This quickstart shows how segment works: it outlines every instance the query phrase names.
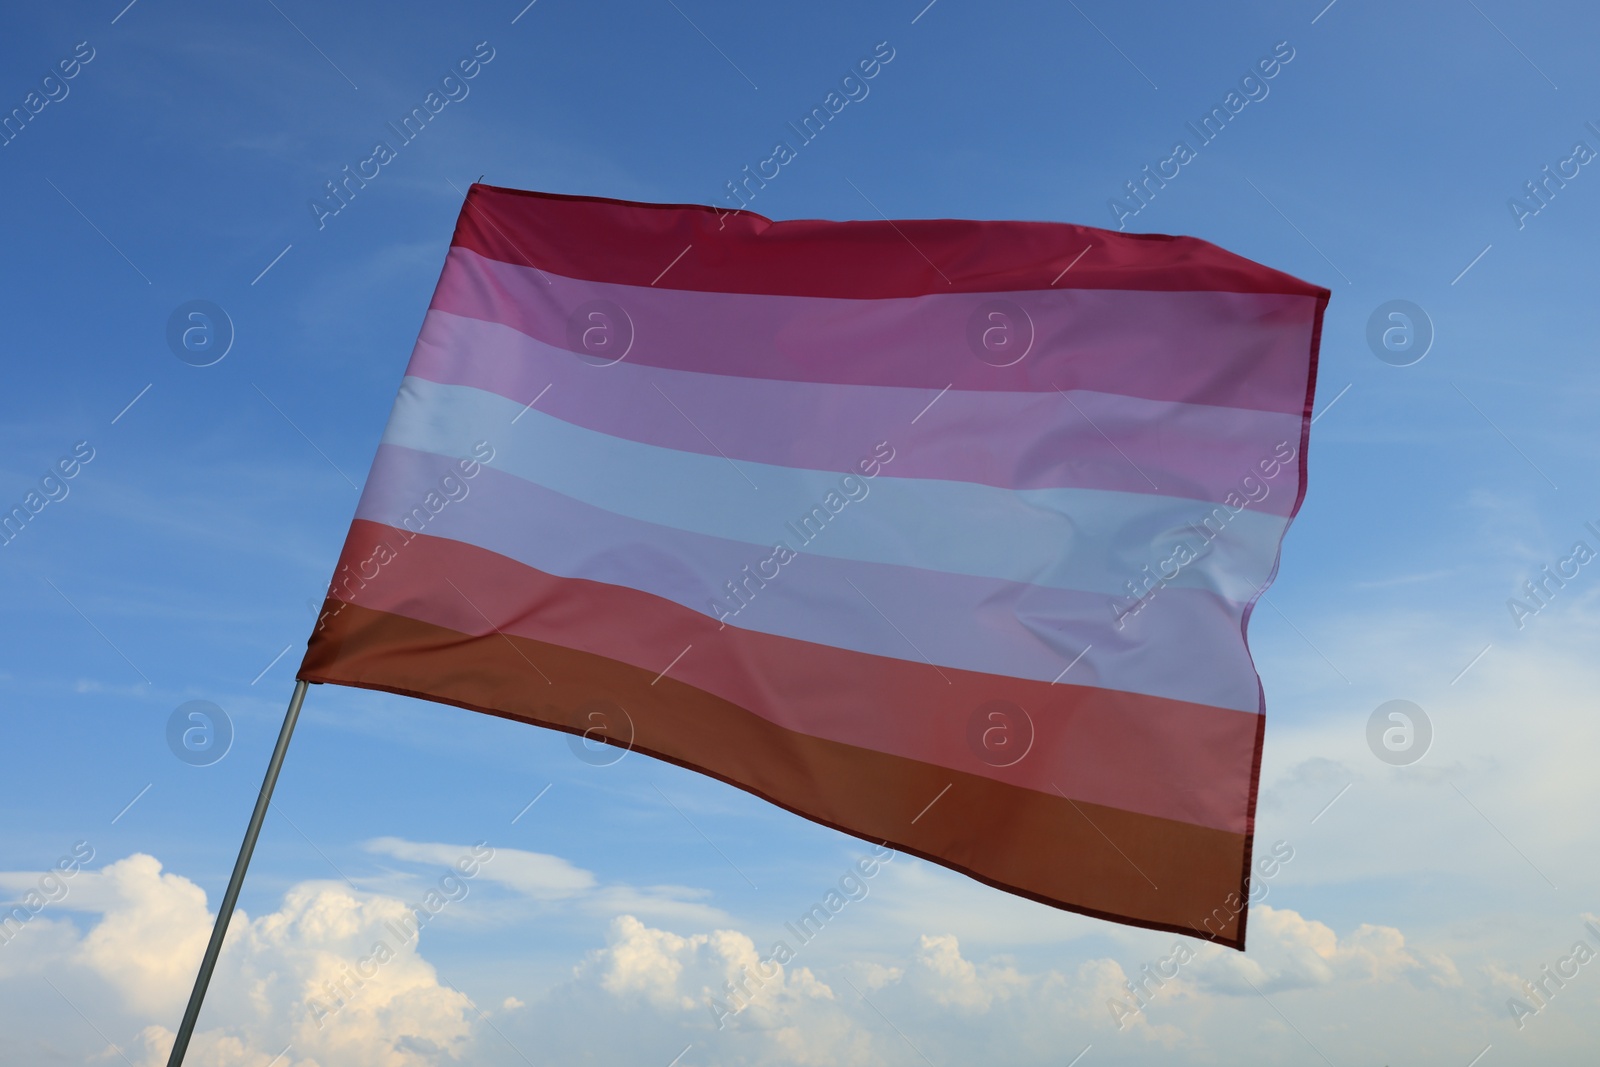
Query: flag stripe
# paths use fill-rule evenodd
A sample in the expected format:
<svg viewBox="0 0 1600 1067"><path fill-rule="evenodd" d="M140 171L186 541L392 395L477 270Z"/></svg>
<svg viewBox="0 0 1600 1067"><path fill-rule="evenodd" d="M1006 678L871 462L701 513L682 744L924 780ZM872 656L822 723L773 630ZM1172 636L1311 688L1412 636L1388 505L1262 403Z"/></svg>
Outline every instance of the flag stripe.
<svg viewBox="0 0 1600 1067"><path fill-rule="evenodd" d="M691 205L665 205L540 193L473 184L452 242L503 262L534 266L568 276L692 290L889 299L931 292L972 292L1059 287L1164 291L1205 290L1319 296L1328 291L1192 237L1122 233L1067 223L963 220L772 221L754 213Z"/></svg>
<svg viewBox="0 0 1600 1067"><path fill-rule="evenodd" d="M1296 497L1297 465L1279 461L1295 454L1302 416L1142 399L1080 390L1071 394L917 389L883 386L861 388L670 370L629 361L601 366L505 326L434 309L426 317L407 374L441 384L468 386L503 396L596 432L667 448L817 470L853 472L875 442L891 435L898 451L893 476L967 481L1008 488L1074 487L1172 495L1214 502L1266 492L1251 509L1286 516ZM971 447L972 437L982 436L983 448Z"/></svg>
<svg viewBox="0 0 1600 1067"><path fill-rule="evenodd" d="M1257 715L1098 688L1039 682L876 656L728 627L656 596L619 586L553 576L476 547L423 534L404 542L394 530L357 520L344 553L335 596L367 608L410 617L462 633L500 638L495 632L565 645L669 676L722 698L784 728L972 773L1047 793L1058 787L1072 798L1233 832L1245 833ZM975 713L990 701L1008 701L1027 711L1035 738L1025 757L1007 767L988 766L969 735ZM535 667L556 680L536 658L523 671Z"/></svg>
<svg viewBox="0 0 1600 1067"><path fill-rule="evenodd" d="M1177 571L1172 585L1210 589L1231 600L1248 601L1269 575L1288 519L1175 497L1084 489L1007 490L973 483L892 477L894 446L888 443L886 471L853 492L837 472L811 471L641 445L578 427L494 394L407 377L382 441L445 456L468 456L482 439L494 446L494 467L605 510L669 527L759 544L789 537L797 548L802 529L827 527L829 536L806 542L805 549L819 554L1117 595L1147 566L1171 557L1179 542L1209 546L1197 559ZM854 508L849 521L828 522L847 507ZM1199 526L1209 520L1214 538L1205 541ZM851 492L865 497L848 504Z"/></svg>
<svg viewBox="0 0 1600 1067"><path fill-rule="evenodd" d="M705 292L581 280L488 259L459 248L452 250L431 307L466 317L495 321L554 346L615 359L620 345L629 362L706 373L847 385L1048 393L1080 389L1158 400L1301 414L1307 389L1306 353L1319 304L1313 297L1264 294L1079 290L948 293L870 300ZM1012 355L1006 345L1023 345L1027 355Z"/></svg>
<svg viewBox="0 0 1600 1067"><path fill-rule="evenodd" d="M1239 894L1249 860L1250 836L1172 821L1006 784L995 779L787 730L670 676L656 680L652 672L582 651L512 635L477 641L449 628L330 601L319 634L298 675L301 679L402 693L579 734L596 728L591 713L604 708L614 743L718 778L812 820L960 871L985 883L1062 909L1215 940L1230 947L1242 948L1245 922ZM543 664L551 685L529 674L529 660Z"/></svg>
<svg viewBox="0 0 1600 1067"><path fill-rule="evenodd" d="M1228 601L1207 590L1157 587L1139 609L1131 596L1116 597L877 563L835 559L804 552L783 563L770 543L741 542L676 530L607 512L488 467L464 480L455 459L383 444L357 511L358 518L472 544L547 573L636 588L734 626L879 655L917 659L908 639L937 665L1051 682L1071 663L1071 682L1251 712L1259 711L1260 691L1243 638L1243 603ZM904 630L904 638L879 617L862 595ZM1122 626L1113 620L1133 610Z"/></svg>

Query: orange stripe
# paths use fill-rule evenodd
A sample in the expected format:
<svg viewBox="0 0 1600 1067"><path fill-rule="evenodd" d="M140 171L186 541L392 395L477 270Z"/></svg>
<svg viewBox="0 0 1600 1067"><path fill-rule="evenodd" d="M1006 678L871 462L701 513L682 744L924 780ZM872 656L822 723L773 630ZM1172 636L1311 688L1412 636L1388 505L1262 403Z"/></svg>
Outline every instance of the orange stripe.
<svg viewBox="0 0 1600 1067"><path fill-rule="evenodd" d="M998 888L1067 910L1141 926L1199 936L1243 949L1249 836L1041 793L984 777L788 730L684 682L594 654L504 633L477 636L330 599L298 677L405 694L604 740L716 777L814 821L925 858Z"/></svg>

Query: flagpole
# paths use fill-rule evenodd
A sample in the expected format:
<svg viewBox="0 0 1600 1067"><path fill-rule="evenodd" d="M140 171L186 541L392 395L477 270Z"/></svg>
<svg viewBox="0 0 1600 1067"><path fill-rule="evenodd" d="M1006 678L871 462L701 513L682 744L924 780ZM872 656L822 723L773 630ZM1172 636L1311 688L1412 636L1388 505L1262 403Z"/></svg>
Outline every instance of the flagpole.
<svg viewBox="0 0 1600 1067"><path fill-rule="evenodd" d="M305 680L297 680L266 774L228 885L221 902L214 927L168 1061L168 1067L181 1067L245 877L271 798L308 686Z"/></svg>

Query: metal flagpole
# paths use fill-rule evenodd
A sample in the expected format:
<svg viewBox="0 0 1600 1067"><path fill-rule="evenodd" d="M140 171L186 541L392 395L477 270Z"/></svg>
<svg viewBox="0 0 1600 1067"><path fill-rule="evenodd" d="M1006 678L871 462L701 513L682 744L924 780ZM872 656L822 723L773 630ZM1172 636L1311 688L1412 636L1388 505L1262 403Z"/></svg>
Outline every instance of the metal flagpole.
<svg viewBox="0 0 1600 1067"><path fill-rule="evenodd" d="M308 686L306 681L298 679L229 883L219 907L218 915L168 1061L168 1067L181 1067L244 879Z"/></svg>

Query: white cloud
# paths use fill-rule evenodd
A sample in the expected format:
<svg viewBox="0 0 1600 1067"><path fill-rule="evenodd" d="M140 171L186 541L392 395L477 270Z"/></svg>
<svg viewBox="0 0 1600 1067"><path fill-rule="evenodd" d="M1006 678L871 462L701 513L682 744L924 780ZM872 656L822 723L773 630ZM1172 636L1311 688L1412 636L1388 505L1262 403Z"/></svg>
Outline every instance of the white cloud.
<svg viewBox="0 0 1600 1067"><path fill-rule="evenodd" d="M559 900L569 898L594 888L597 882L594 874L553 855L508 848L493 848L492 857L480 864L474 877L506 886L514 891L537 900ZM459 862L472 856L472 846L454 844L413 842L394 837L385 837L366 842L367 851L405 861L439 868L448 873Z"/></svg>
<svg viewBox="0 0 1600 1067"><path fill-rule="evenodd" d="M101 881L99 898L115 901L104 908L102 920L83 938L76 955L79 962L111 983L134 1011L151 1014L168 1014L183 1007L184 986L191 982L210 934L211 918L207 913L205 891L181 876L162 873L160 863L152 856L136 854L97 871L80 873L79 878Z"/></svg>
<svg viewBox="0 0 1600 1067"><path fill-rule="evenodd" d="M233 918L206 1004L205 1029L196 1035L190 1063L206 1067L263 1067L288 1046L282 1067L422 1067L461 1056L470 1045L474 1015L464 995L442 986L433 967L418 955L410 908L395 898L355 893L339 883L306 883L290 889L279 909L254 919L240 910ZM135 854L97 870L77 873L66 906L98 917L82 936L71 923L40 915L6 946L11 972L48 972L71 1004L82 1005L85 1018L120 1019L127 1032L135 1032L143 1062L163 1065L174 1035L168 1025L180 1017L212 925L203 890L182 876L165 872L153 856Z"/></svg>
<svg viewBox="0 0 1600 1067"><path fill-rule="evenodd" d="M603 884L594 873L555 855L510 848L495 847L490 858L477 865L471 881L499 885L528 900L547 905L572 905L591 915L608 919L625 913L705 927L727 923L728 914L705 903L710 892L692 887L665 885L638 887L623 883ZM432 880L461 869L456 864L473 854L473 845L415 842L395 837L381 837L365 843L366 851L430 869L426 873ZM492 917L511 922L525 921L525 916L513 909L495 909ZM477 845L479 856L489 850Z"/></svg>
<svg viewBox="0 0 1600 1067"><path fill-rule="evenodd" d="M1600 637L1600 615L1575 596L1546 610L1520 635L1499 617L1500 604L1484 604L1484 636L1441 650L1431 635L1452 633L1442 618L1417 611L1375 627L1367 620L1332 625L1333 635L1314 635L1319 647L1340 667L1361 664L1360 691L1326 689L1293 719L1268 729L1258 841L1284 837L1297 844L1298 856L1281 877L1284 885L1345 885L1370 878L1398 882L1387 907L1403 906L1423 879L1448 882L1454 889L1446 898L1424 904L1429 915L1476 916L1486 896L1517 896L1600 879L1600 834L1592 820L1561 816L1592 808L1600 731L1600 666L1592 652ZM1432 724L1432 746L1418 763L1388 767L1367 749L1366 721L1380 703L1397 697L1420 704ZM1347 784L1350 790L1311 828L1309 820ZM1487 644L1489 648L1465 675L1457 676Z"/></svg>
<svg viewBox="0 0 1600 1067"><path fill-rule="evenodd" d="M1144 973L1139 964L1169 954L1175 937L1129 930L1116 958L1068 952L1069 964L1029 967L941 931L918 935L875 960L857 960L847 931L805 943L764 945L728 926L681 933L626 915L614 918L604 945L587 953L553 988L499 988L491 1033L467 998L446 984L408 935L411 911L402 900L326 881L292 886L276 909L260 916L236 915L189 1063L201 1067L417 1067L455 1062L514 1067L535 1047L551 1062L668 1062L688 1046L684 1063L784 1067L923 1062L1000 1062L1057 1067L1092 1042L1097 1061L1136 1064L1158 1049L1257 1065L1303 1056L1308 1038L1340 1062L1427 1048L1412 1032L1448 1030L1451 1055L1478 1035L1461 1033L1460 1020L1480 1017L1508 1029L1502 1006L1517 968L1503 963L1484 989L1466 988L1455 960L1413 944L1398 928L1370 923L1339 929L1287 908L1256 907L1248 955L1178 938L1193 956L1120 1021L1110 1004L1130 1002L1127 981ZM54 912L38 914L0 953L0 1004L37 985L41 972L116 1041L137 1067L161 1067L210 920L198 887L137 854L77 877L67 905L94 918L84 933ZM1560 1050L1592 994L1576 985L1528 1029L1549 1062L1562 1063ZM1391 1012L1382 1049L1348 1022ZM116 1053L91 1045L84 1062L117 1062ZM1281 1009L1306 1036L1284 1025L1273 1009Z"/></svg>
<svg viewBox="0 0 1600 1067"><path fill-rule="evenodd" d="M674 1006L689 1010L695 1008L696 1000L679 989L686 956L696 956L710 941L709 934L684 938L666 931L650 929L632 916L620 916L613 925L612 943L599 957L604 961L600 985L609 992L620 995L639 993L658 1005Z"/></svg>
<svg viewBox="0 0 1600 1067"><path fill-rule="evenodd" d="M859 965L863 975L863 983L869 989L876 990L901 981L906 973L904 967L886 966L877 963L869 962Z"/></svg>
<svg viewBox="0 0 1600 1067"><path fill-rule="evenodd" d="M784 966L793 946L785 946L785 951L758 952L753 940L741 932L723 929L687 937L647 926L634 916L624 915L613 920L608 947L595 954L590 963L599 968L601 988L617 996L641 995L657 1006L706 1012L709 1019L717 1017L711 1002L716 1001L732 1009L732 1019L754 1008L781 1018L784 1004L797 1000L834 998L833 990L818 980L808 968Z"/></svg>
<svg viewBox="0 0 1600 1067"><path fill-rule="evenodd" d="M749 1051L753 1063L806 1065L865 1064L871 1061L871 1036L838 1007L835 991L808 968L790 963L793 947L780 942L763 953L745 933L725 929L687 936L652 928L632 916L620 916L613 922L607 947L595 953L573 974L576 986L591 982L622 1003L641 1003L679 1017L687 1032L710 1032L702 1038L708 1044Z"/></svg>
<svg viewBox="0 0 1600 1067"><path fill-rule="evenodd" d="M962 957L956 936L951 935L922 935L916 963L936 980L932 983L932 998L939 1004L980 1012L988 1011L996 998L1005 998L1023 992L1029 983L1009 964L991 964L982 969Z"/></svg>
<svg viewBox="0 0 1600 1067"><path fill-rule="evenodd" d="M1289 909L1258 905L1251 909L1250 952L1243 954L1208 944L1197 947L1196 962L1184 971L1184 976L1197 990L1245 996L1330 985L1337 982L1389 984L1403 977L1418 977L1439 985L1460 984L1455 964L1443 954L1418 954L1408 949L1404 935L1393 927L1363 924L1342 940L1331 927Z"/></svg>

